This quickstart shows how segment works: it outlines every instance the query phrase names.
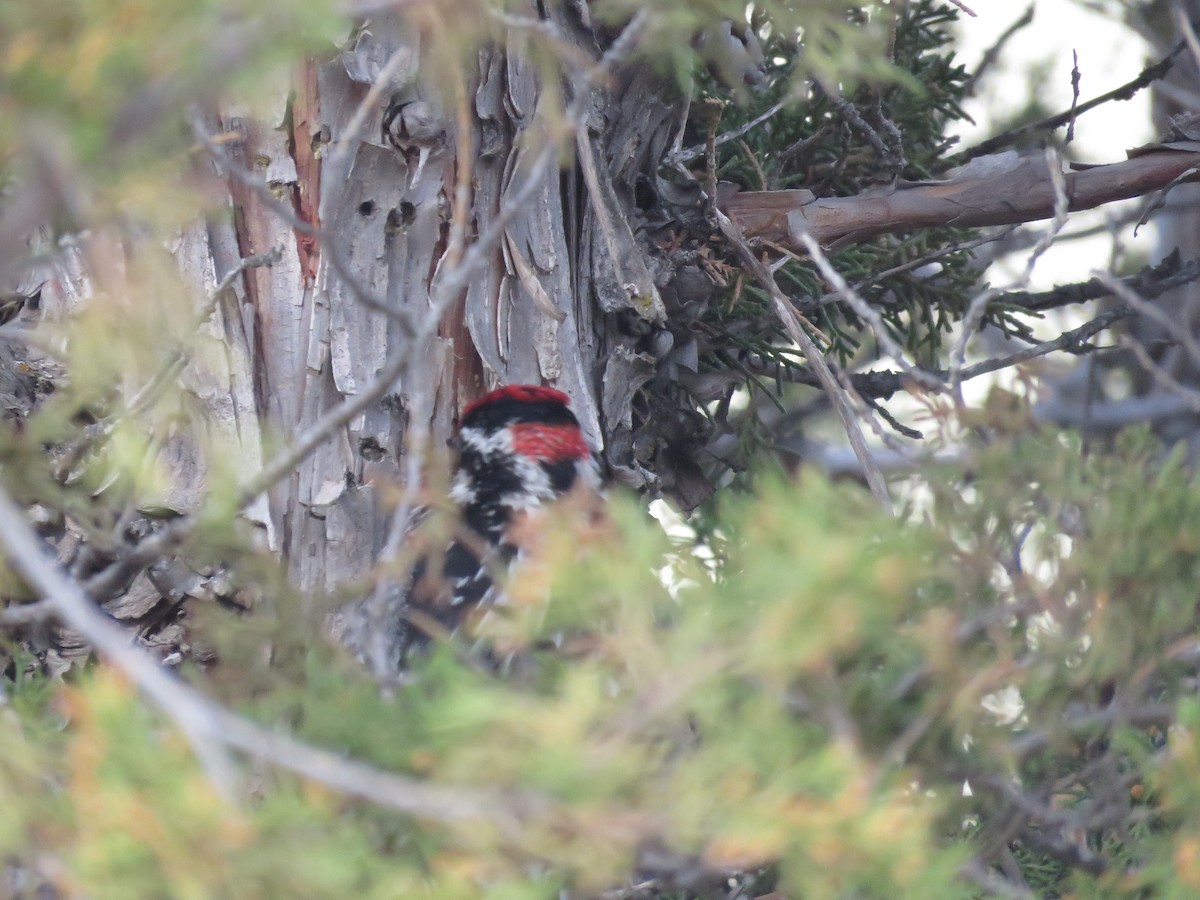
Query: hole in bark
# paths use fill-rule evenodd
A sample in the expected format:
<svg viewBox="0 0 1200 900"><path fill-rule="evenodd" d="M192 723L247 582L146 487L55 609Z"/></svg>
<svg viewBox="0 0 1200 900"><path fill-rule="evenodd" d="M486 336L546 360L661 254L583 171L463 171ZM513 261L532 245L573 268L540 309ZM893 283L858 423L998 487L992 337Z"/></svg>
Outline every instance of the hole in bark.
<svg viewBox="0 0 1200 900"><path fill-rule="evenodd" d="M359 454L364 458L370 461L377 461L381 460L387 456L387 452L374 437L366 437L359 440Z"/></svg>
<svg viewBox="0 0 1200 900"><path fill-rule="evenodd" d="M359 214L364 217L369 217L375 212L375 205L373 201L367 200L359 204L358 209Z"/></svg>
<svg viewBox="0 0 1200 900"><path fill-rule="evenodd" d="M651 179L644 174L639 174L635 182L634 193L635 203L640 210L647 211L658 205L658 193Z"/></svg>

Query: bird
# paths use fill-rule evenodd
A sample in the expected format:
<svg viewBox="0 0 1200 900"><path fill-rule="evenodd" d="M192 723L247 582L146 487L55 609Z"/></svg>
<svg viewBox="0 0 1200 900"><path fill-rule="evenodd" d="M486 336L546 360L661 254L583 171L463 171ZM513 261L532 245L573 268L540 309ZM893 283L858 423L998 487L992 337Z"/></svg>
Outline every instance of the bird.
<svg viewBox="0 0 1200 900"><path fill-rule="evenodd" d="M404 673L434 637L461 636L473 641L475 629L491 610L506 604L503 575L522 563L537 535L537 522L548 509L569 497L582 498L581 509L594 510L603 493L599 462L563 392L539 385L518 384L499 387L465 406L451 444L456 456L448 497L455 521L452 537L440 552L422 552L404 585L394 587L384 604L377 605L373 622L368 600L360 602L340 627L342 641L367 662L370 641L381 642L386 668ZM422 508L412 518L418 524L430 514Z"/></svg>

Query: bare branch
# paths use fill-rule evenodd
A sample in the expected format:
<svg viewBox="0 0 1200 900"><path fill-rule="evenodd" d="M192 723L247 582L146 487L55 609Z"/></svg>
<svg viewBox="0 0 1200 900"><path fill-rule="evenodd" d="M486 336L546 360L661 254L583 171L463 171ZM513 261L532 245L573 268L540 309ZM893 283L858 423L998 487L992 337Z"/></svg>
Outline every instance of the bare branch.
<svg viewBox="0 0 1200 900"><path fill-rule="evenodd" d="M797 250L802 244L800 235L806 231L823 244L860 242L885 233L944 226L976 227L1022 223L1054 216L1056 188L1041 156L1021 157L1009 153L979 161L944 181L906 183L849 197L816 198L806 190L734 193L720 205L748 239L767 239ZM1166 189L1181 180L1191 178L1200 162L1200 152L1183 149L1159 149L1142 152L1127 161L1062 174L1071 212Z"/></svg>
<svg viewBox="0 0 1200 900"><path fill-rule="evenodd" d="M29 603L12 603L0 609L0 626L20 626L32 624L46 620L54 614L54 608L48 601L40 600Z"/></svg>
<svg viewBox="0 0 1200 900"><path fill-rule="evenodd" d="M960 380L965 380L1019 364L1061 350L1077 354L1090 352L1097 349L1088 343L1091 338L1102 332L1118 321L1134 314L1133 310L1125 306L1120 306L1098 316L1078 327L1062 333L1057 338L1032 345L1008 356L989 360L966 367L961 370Z"/></svg>
<svg viewBox="0 0 1200 900"><path fill-rule="evenodd" d="M1019 308L1026 311L1039 312L1082 303L1111 296L1113 292L1108 284L1097 277L1084 282L1062 285L1044 292L1013 291L997 294L992 301L992 307ZM1154 299L1169 290L1200 279L1200 256L1181 263L1180 254L1176 251L1157 264L1144 267L1135 275L1120 279L1120 283L1145 298Z"/></svg>
<svg viewBox="0 0 1200 900"><path fill-rule="evenodd" d="M1027 286L1037 262L1049 248L1066 223L1069 203L1062 173L1061 158L1057 151L1048 147L1044 152L1045 165L1054 190L1054 220L1051 225L1039 238L1018 281L1021 287ZM999 291L988 288L971 300L960 326L960 335L951 353L950 388L961 406L962 398L960 387L967 347L982 321L988 306Z"/></svg>
<svg viewBox="0 0 1200 900"><path fill-rule="evenodd" d="M501 795L434 785L373 768L266 729L219 706L161 668L150 656L129 643L129 636L99 611L76 582L62 572L6 490L0 487L0 540L11 566L44 598L43 602L145 693L185 733L216 787L229 799L237 798L237 776L226 748L232 747L333 788L406 813L443 822L470 819L486 819L506 828L518 828L523 816L545 813L549 802L533 795Z"/></svg>
<svg viewBox="0 0 1200 900"><path fill-rule="evenodd" d="M1164 78L1174 65L1176 59L1187 45L1185 40L1180 40L1169 54L1156 63L1148 66L1131 81L1111 91L1078 105L1074 103L1069 110L1024 126L1002 133L949 157L945 161L947 166L958 165L1016 143L1024 136L1061 127L1079 115L1113 100L1128 100L1137 92Z"/></svg>
<svg viewBox="0 0 1200 900"><path fill-rule="evenodd" d="M678 151L667 158L666 162L670 164L684 163L697 158L704 154L710 143L713 148L742 138L752 130L775 116L790 103L794 102L795 97L788 95L770 107L760 115L738 127L714 137L711 141Z"/></svg>
<svg viewBox="0 0 1200 900"><path fill-rule="evenodd" d="M1089 343L1090 339L1112 326L1116 322L1134 315L1136 311L1124 304L1097 316L1078 327L1062 333L1056 338L1030 345L1012 354L983 361L963 368L958 376L961 382L1023 363L1059 351L1080 355L1100 349ZM849 378L854 389L865 397L886 399L898 391L911 389L913 381L905 372L885 370L851 374ZM822 384L814 373L800 371L788 373L784 378L791 382L816 386ZM922 369L923 376L936 378L947 384L951 375L948 370ZM773 374L752 369L753 374L774 378ZM1186 408L1174 403L1170 410Z"/></svg>

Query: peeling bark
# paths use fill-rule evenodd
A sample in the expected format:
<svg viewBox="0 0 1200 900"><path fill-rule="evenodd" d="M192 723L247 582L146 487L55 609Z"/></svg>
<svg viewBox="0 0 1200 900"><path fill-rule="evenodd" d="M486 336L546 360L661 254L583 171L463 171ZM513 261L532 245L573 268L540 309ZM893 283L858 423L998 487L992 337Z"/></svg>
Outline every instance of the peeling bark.
<svg viewBox="0 0 1200 900"><path fill-rule="evenodd" d="M455 409L497 383L546 382L568 392L589 438L633 484L648 484L649 473L632 458L633 397L653 372L655 359L639 349L647 326L629 329L629 318L661 330L669 313L659 292L671 274L656 260L633 201L636 179L650 177L683 124L679 96L665 83L636 69L622 72L609 91L591 87L573 168L549 170L463 298L446 314L413 377L323 445L271 492L270 525L277 534L293 580L303 591L342 590L365 575L388 534L390 497L403 480L407 428L421 415L436 449L451 433ZM282 131L233 118L220 123L226 133L238 132L237 161L264 176L299 221L319 229L353 280L394 309L423 314L450 249L450 225L457 213L467 224L467 237L485 230L525 178L530 158L549 136L541 135L539 72L521 57L519 40L480 52L468 92L470 134L459 136L453 99L429 79L418 36L382 19L336 59L299 70L288 110L279 102ZM372 380L402 336L394 321L363 304L310 236L282 221L254 192L230 179L228 187L239 255L283 246L284 264L248 274L238 291L248 328L229 338L255 374L255 403L269 434L285 442ZM348 131L357 108L390 64L392 76L356 134ZM580 22L559 23L592 56L598 37ZM210 268L218 274L230 266L228 249L210 239ZM469 172L469 210L454 209L462 172ZM458 159L459 147L470 149L470 160ZM216 222L211 237L227 240Z"/></svg>

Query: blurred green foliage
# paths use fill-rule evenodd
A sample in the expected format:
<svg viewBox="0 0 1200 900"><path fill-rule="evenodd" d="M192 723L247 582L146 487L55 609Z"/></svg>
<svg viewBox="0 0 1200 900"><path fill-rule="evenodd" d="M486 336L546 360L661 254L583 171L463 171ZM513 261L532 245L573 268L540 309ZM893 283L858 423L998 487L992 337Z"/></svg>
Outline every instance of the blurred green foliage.
<svg viewBox="0 0 1200 900"><path fill-rule="evenodd" d="M487 638L519 659L505 679L473 664L463 646L442 646L419 665L412 684L385 695L343 651L314 639L338 597L299 597L230 519L238 467L207 439L186 398L172 393L126 417L127 393L162 371L164 346L199 357L194 309L158 242L204 205L186 176L195 147L180 110L226 94L250 102L306 53L330 54L355 31L338 3L52 0L0 4L0 166L7 181L43 166L42 184L58 189L56 233L117 222L121 239L142 238L119 292L97 282L90 305L68 324L71 371L32 417L0 434L0 459L20 500L64 515L101 549L128 509L147 507L164 490L155 454L182 433L214 462L189 557L230 562L234 578L263 598L248 617L212 605L194 611L194 640L216 665L188 664L187 680L246 716L381 769L478 792L494 815L434 823L344 795L256 759L245 761L245 802L228 806L212 789L188 745L110 669L98 663L56 682L7 642L0 694L0 871L5 891L94 897L585 896L658 874L676 896L715 891L732 870L751 893L812 897L979 897L991 867L1015 866L1039 894L1192 896L1200 880L1200 707L1194 697L1200 489L1190 469L1145 436L1125 437L1111 453L1083 454L1076 438L1036 430L1023 416L965 464L916 476L912 507L888 520L855 487L765 473L753 495L729 498L710 514L702 540L672 544L630 498L614 500L610 526L581 537L567 527L547 530L541 565L518 577L511 611L488 622ZM748 187L806 187L843 196L879 183L885 168L835 112L832 88L899 125L907 167L886 177L926 178L940 154L944 124L958 115L965 74L950 55L947 6L925 0L871 7L831 2L763 4L772 70L762 89L703 87L733 100L722 127L748 121L814 74L813 94L720 151L719 173ZM904 273L861 289L917 358L932 359L973 278L965 252L944 257L936 279ZM707 322L727 341L716 370L754 355L794 368L761 295L743 283ZM656 4L663 65L689 82L704 64L721 74L723 60L671 35L690 34L745 4ZM481 3L444 3L423 22L452 68L501 27ZM841 250L834 261L853 282L946 247L963 235L940 230ZM837 303L815 318L844 357L862 354L862 323ZM809 301L824 288L802 260L779 271L784 290ZM613 25L643 5L612 1L593 11ZM49 448L76 454L67 484ZM562 634L572 654L546 646Z"/></svg>
<svg viewBox="0 0 1200 900"><path fill-rule="evenodd" d="M669 848L678 870L757 872L756 890L808 897L975 896L962 867L995 842L1014 842L1028 875L1087 896L1123 896L1132 889L1182 896L1200 871L1196 729L1139 719L1148 707L1176 709L1186 724L1199 715L1191 688L1196 579L1200 565L1200 485L1177 459L1162 464L1149 437L1126 438L1116 453L1082 458L1073 442L1049 433L1021 437L928 479L928 500L899 521L882 517L855 487L830 485L808 471L798 480L764 479L756 496L731 500L723 511L715 570L683 553L670 591L652 570L670 543L630 498L616 499L611 526L580 544L551 527L532 590L513 584L517 605L484 633L518 651L524 663L504 679L462 662L464 648L442 647L418 666L414 683L383 698L355 662L293 629L295 598L285 592L242 628L207 617L219 662L214 688L243 713L380 768L484 792L515 824L469 818L447 826L397 815L269 768L253 767L254 800L235 810L217 799L181 737L163 726L119 677L98 666L58 687L28 675L9 688L0 731L0 856L68 892L97 896L403 896L547 897L564 888L582 896L619 885L646 859L647 847ZM1026 845L1031 830L1057 834L1053 813L1079 816L1081 847L1109 863L1102 874L1069 869ZM569 661L543 642L552 633L587 637L588 651ZM277 666L247 651L247 634L276 648ZM1006 833L1028 808L1045 805L1024 832Z"/></svg>
<svg viewBox="0 0 1200 900"><path fill-rule="evenodd" d="M24 144L67 138L73 155L95 176L116 176L159 160L190 145L180 117L181 104L215 99L220 88L246 86L264 74L295 63L298 54L328 42L346 23L334 4L326 2L263 4L249 0L50 0L38 3L6 3L0 6L0 71L4 78L0 96L0 160Z"/></svg>

